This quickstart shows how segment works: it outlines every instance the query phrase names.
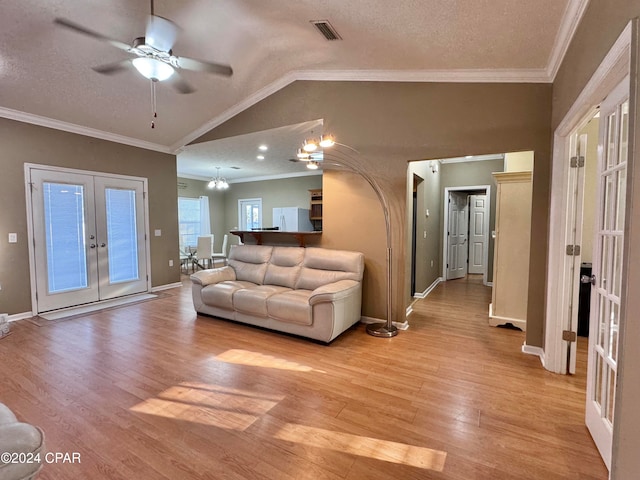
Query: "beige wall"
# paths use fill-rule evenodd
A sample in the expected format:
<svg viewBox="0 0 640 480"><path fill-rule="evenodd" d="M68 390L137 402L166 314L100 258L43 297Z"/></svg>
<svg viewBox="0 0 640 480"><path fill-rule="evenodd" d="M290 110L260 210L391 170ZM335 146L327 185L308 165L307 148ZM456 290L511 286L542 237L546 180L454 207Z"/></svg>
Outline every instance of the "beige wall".
<svg viewBox="0 0 640 480"><path fill-rule="evenodd" d="M625 323L622 329L623 340L620 346L620 363L618 367L611 476L613 480L636 479L640 469L640 457L637 453L640 442L640 410L636 407L640 393L640 350L637 345L640 334L640 324L637 313L640 309L640 218L638 214L640 210L640 150L637 145L640 140L640 118L637 95L639 74L638 61L638 29L636 20L632 42L630 117L630 156L629 163L625 250L626 258L623 275L622 314ZM599 0L589 2L586 12L575 34L553 85L553 128L559 124L630 19L640 16L640 3L636 0Z"/></svg>
<svg viewBox="0 0 640 480"><path fill-rule="evenodd" d="M284 88L199 138L195 143L322 118L325 131L336 134L339 141L358 149L360 156L338 149L343 160L366 170L378 179L390 204L392 224L394 261L394 320L403 320L409 296L406 266L406 201L407 161L463 156L470 153L481 154L510 151L532 150L536 152L535 161L532 223L536 238L546 238L548 225L550 148L551 86L543 84L472 84L298 81ZM535 300L529 302L527 344L542 346L546 263L546 242L536 242L531 248L530 294ZM369 217L378 213L379 206L369 203L354 205L341 211L342 215ZM373 276L368 281L368 294L373 298L385 298L385 277ZM351 242L346 231L328 234L327 226L321 240L339 247ZM384 237L361 235L359 241L371 244L372 250L384 252ZM386 318L385 308L372 312L372 316ZM342 220L327 218L327 222Z"/></svg>
<svg viewBox="0 0 640 480"><path fill-rule="evenodd" d="M24 170L24 163L33 163L93 171L144 177L148 178L149 198L149 223L151 232L159 228L163 233L160 237L150 236L151 264L151 279L153 287L178 282L180 277L179 270L177 220L176 171L175 156L127 146L79 135L0 118L0 143L2 147L0 154L0 206L2 210L0 220L0 312L15 314L31 311ZM18 233L18 244L9 244L6 238L9 232ZM169 260L173 260L174 266L169 268Z"/></svg>
<svg viewBox="0 0 640 480"><path fill-rule="evenodd" d="M505 153L504 164L504 171L507 172L533 171L534 157L534 153L531 151L527 151L523 152L515 152Z"/></svg>
<svg viewBox="0 0 640 480"><path fill-rule="evenodd" d="M578 132L580 135L587 134L587 151L585 156L584 187L583 218L582 228L583 228L581 248L581 258L582 262L592 262L593 254L593 240L595 224L597 192L598 188L597 179L597 166L598 158L597 149L599 125L599 118L594 118Z"/></svg>
<svg viewBox="0 0 640 480"><path fill-rule="evenodd" d="M410 283L411 255L412 241L411 237L413 217L412 206L414 175L423 180L418 184L417 193L416 239L416 283L415 292L408 290L409 296L407 302L411 302L413 293L423 293L437 279L441 276L442 269L441 258L441 243L442 236L441 232L442 200L440 184L441 172L441 166L438 161L433 161L437 167L437 171L433 173L431 167L432 161L417 161L409 163L408 174L407 203L407 240L405 248L405 269ZM429 209L429 217L426 216L426 209Z"/></svg>
<svg viewBox="0 0 640 480"><path fill-rule="evenodd" d="M226 233L238 227L238 199L262 198L262 215L263 227L273 227L273 208L280 207L297 207L310 209L310 189L322 188L322 175L307 176L268 180L256 182L235 183L231 184L229 189L225 191L224 200L224 229Z"/></svg>

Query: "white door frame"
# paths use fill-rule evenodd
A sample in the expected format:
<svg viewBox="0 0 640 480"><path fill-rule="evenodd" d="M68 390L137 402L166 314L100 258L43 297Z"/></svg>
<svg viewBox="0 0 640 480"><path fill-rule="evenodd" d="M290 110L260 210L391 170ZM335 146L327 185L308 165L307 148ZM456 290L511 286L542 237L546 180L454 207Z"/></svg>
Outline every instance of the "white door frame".
<svg viewBox="0 0 640 480"><path fill-rule="evenodd" d="M242 224L242 207L243 203L259 204L259 223L262 228L263 224L262 197L258 198L246 198L238 199L238 224L240 230L244 230L244 226Z"/></svg>
<svg viewBox="0 0 640 480"><path fill-rule="evenodd" d="M449 218L448 211L448 203L449 193L452 191L463 191L484 190L487 196L487 214L485 220L485 227L486 243L487 247L484 254L485 271L483 274L483 284L488 286L488 254L490 218L491 204L491 185L473 185L471 186L447 187L444 188L444 195L443 208L444 212L443 221L443 244L443 263L442 278L446 279L447 275L448 241L447 243L448 223Z"/></svg>
<svg viewBox="0 0 640 480"><path fill-rule="evenodd" d="M630 22L617 40L554 132L554 143L552 161L552 175L548 250L545 340L544 353L541 358L545 368L556 373L566 373L567 369L566 343L562 339L562 332L566 327L566 314L569 310L569 300L565 286L569 279L565 260L566 252L566 227L569 217L567 210L569 199L568 185L569 163L565 161L570 147L569 142L571 134L606 96L629 74L630 49L632 28Z"/></svg>
<svg viewBox="0 0 640 480"><path fill-rule="evenodd" d="M144 229L146 249L146 274L147 292L151 291L151 273L149 212L148 197L148 179L143 177L139 177L100 172L31 163L24 163L24 170L27 224L28 246L29 264L31 291L31 297L32 311L33 315L38 315L36 292L36 275L35 266L36 264L34 242L31 187L30 178L30 170L34 169L47 170L57 172L78 174L100 176L105 176L127 180L134 180L143 182L144 188Z"/></svg>

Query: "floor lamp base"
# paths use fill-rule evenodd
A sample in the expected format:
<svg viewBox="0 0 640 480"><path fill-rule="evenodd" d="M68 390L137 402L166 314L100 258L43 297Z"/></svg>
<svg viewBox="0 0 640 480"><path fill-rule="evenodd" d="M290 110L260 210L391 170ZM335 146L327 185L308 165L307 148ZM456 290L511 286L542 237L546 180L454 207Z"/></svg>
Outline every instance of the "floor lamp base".
<svg viewBox="0 0 640 480"><path fill-rule="evenodd" d="M388 326L385 322L384 324L378 323L367 324L366 330L368 334L373 336L380 337L388 338L398 335L398 329L394 325Z"/></svg>

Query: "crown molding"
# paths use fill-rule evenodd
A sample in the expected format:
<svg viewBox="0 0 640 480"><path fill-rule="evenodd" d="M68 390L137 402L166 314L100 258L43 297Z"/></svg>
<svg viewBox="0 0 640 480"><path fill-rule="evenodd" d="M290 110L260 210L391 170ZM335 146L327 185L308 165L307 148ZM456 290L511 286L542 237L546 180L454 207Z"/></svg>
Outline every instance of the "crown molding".
<svg viewBox="0 0 640 480"><path fill-rule="evenodd" d="M29 113L19 111L3 107L0 107L0 117L21 122L45 127L104 140L168 154L172 154L171 149L166 146L145 141L79 125Z"/></svg>
<svg viewBox="0 0 640 480"><path fill-rule="evenodd" d="M402 82L411 82L434 83L438 82L455 83L546 83L550 82L545 68L538 69L464 69L442 70L311 70L294 72L297 80L340 81Z"/></svg>
<svg viewBox="0 0 640 480"><path fill-rule="evenodd" d="M500 160L504 160L504 154L488 154L484 155L476 155L469 158L465 157L456 157L444 159L437 160L442 164L462 163L482 161Z"/></svg>
<svg viewBox="0 0 640 480"><path fill-rule="evenodd" d="M554 43L552 51L549 58L547 69L547 75L549 82L553 82L561 65L564 58L579 24L588 6L589 0L569 0L566 8L557 34Z"/></svg>
<svg viewBox="0 0 640 480"><path fill-rule="evenodd" d="M270 180L286 179L294 177L302 177L318 175L322 175L322 170L320 169L313 171L296 172L288 173L278 174L232 179L227 179L227 183L232 184L246 183ZM177 172L177 177L208 182L212 178L203 176Z"/></svg>

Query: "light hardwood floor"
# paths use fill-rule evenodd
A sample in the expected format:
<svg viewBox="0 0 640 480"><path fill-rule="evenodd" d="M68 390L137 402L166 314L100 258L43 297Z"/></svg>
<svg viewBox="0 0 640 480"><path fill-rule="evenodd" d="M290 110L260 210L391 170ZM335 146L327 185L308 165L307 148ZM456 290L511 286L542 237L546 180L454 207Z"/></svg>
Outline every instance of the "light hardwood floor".
<svg viewBox="0 0 640 480"><path fill-rule="evenodd" d="M546 372L535 357L522 354L523 332L487 326L490 290L476 280L459 280L440 285L429 297L416 303L408 330L389 340L368 336L361 324L346 332L329 346L204 316L196 317L191 304L189 280L182 289L167 290L163 298L39 326L27 321L13 323L13 334L0 341L0 398L21 418L44 428L48 452L79 452L81 464L49 464L41 471L40 479L346 479L351 480L374 479L607 479L607 472L584 425L585 345L581 344L580 375L560 376Z"/></svg>

